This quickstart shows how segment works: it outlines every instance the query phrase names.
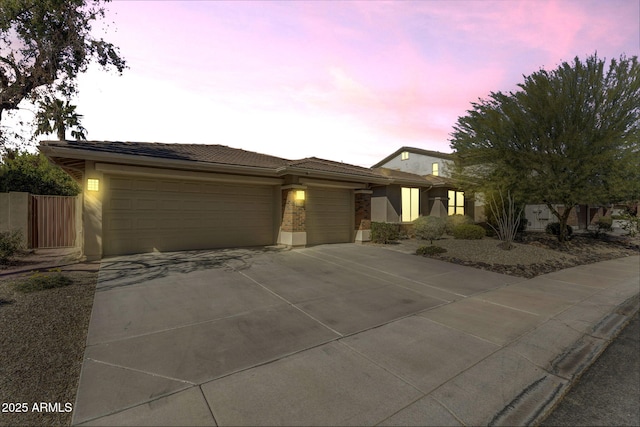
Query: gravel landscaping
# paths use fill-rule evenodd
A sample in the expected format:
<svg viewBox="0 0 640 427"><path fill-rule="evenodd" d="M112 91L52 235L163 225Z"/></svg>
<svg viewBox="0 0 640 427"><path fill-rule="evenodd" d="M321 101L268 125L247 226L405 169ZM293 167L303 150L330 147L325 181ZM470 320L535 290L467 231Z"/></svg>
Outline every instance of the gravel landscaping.
<svg viewBox="0 0 640 427"><path fill-rule="evenodd" d="M65 271L61 274L71 279L72 283L66 286L25 293L15 289L16 284L26 282L29 278L56 277L62 273L46 271L36 275L28 273L0 277L0 363L0 402L3 406L0 415L0 426L29 425L70 425L72 413L66 403L74 404L97 277L97 271ZM34 411L34 404L43 411ZM43 401L47 407L39 407Z"/></svg>
<svg viewBox="0 0 640 427"><path fill-rule="evenodd" d="M485 237L479 240L460 240L447 236L433 242L433 245L446 249L445 253L425 256L449 262L516 276L529 278L578 265L587 264L610 259L640 254L640 239L621 236L606 236L600 239L595 239L587 235L574 235L571 240L562 244L553 236L538 232L529 232L522 235L512 250L504 250L499 247L500 241L494 238ZM385 247L407 253L415 253L419 247L431 245L429 241L413 239L405 239Z"/></svg>

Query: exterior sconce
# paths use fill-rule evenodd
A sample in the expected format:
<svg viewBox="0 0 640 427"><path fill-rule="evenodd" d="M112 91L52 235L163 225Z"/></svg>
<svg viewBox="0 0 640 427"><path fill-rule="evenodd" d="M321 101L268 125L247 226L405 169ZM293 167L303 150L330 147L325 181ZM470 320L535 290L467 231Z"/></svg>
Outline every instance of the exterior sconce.
<svg viewBox="0 0 640 427"><path fill-rule="evenodd" d="M99 191L99 180L97 179L91 179L91 178L87 180L87 190L90 191Z"/></svg>
<svg viewBox="0 0 640 427"><path fill-rule="evenodd" d="M305 191L303 190L297 190L296 189L294 198L296 207L297 206L304 206L305 202L305 196L306 198Z"/></svg>

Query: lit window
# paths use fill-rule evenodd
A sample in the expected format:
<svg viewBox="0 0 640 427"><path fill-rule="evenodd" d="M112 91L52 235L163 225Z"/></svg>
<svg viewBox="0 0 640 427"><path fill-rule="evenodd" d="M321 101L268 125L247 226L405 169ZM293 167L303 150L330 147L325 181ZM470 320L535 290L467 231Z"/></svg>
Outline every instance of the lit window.
<svg viewBox="0 0 640 427"><path fill-rule="evenodd" d="M464 215L464 193L458 191L448 190L448 215L452 215L457 214Z"/></svg>
<svg viewBox="0 0 640 427"><path fill-rule="evenodd" d="M419 188L407 188L403 187L401 190L402 206L402 211L401 216L402 222L411 222L419 217Z"/></svg>
<svg viewBox="0 0 640 427"><path fill-rule="evenodd" d="M97 179L88 179L87 182L87 190L90 191L99 191L99 180Z"/></svg>
<svg viewBox="0 0 640 427"><path fill-rule="evenodd" d="M408 160L409 158L409 152L407 151L405 151L401 153L401 160Z"/></svg>
<svg viewBox="0 0 640 427"><path fill-rule="evenodd" d="M439 165L436 161L435 163L432 163L432 175L435 176L439 176Z"/></svg>

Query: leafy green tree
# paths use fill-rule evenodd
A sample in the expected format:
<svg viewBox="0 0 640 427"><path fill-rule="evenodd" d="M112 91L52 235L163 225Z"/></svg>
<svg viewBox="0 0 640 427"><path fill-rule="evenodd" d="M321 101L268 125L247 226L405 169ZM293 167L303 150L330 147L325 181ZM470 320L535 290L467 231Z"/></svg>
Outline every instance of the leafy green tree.
<svg viewBox="0 0 640 427"><path fill-rule="evenodd" d="M82 116L76 112L76 106L72 105L67 101L62 100L46 96L41 103L41 107L36 116L36 128L35 135L57 133L58 140L65 140L67 127L71 129L72 137L78 140L86 140L86 130L80 123Z"/></svg>
<svg viewBox="0 0 640 427"><path fill-rule="evenodd" d="M58 167L51 164L45 156L41 154L19 153L16 151L8 151L3 157L0 166L0 192L16 191L27 192L40 195L54 195L73 196L79 194L81 190L79 185L71 177Z"/></svg>
<svg viewBox="0 0 640 427"><path fill-rule="evenodd" d="M572 209L576 204L598 204L637 199L640 193L640 67L636 57L613 59L605 70L605 61L593 55L582 61L576 57L572 63L564 62L554 71L541 70L525 77L516 92L490 94L489 99L480 99L465 116L459 118L452 134L451 146L457 153L456 175L468 190L481 192L508 191L517 199L532 203L546 203L561 224L560 241L566 240L566 223ZM554 208L553 204L562 204L565 208L560 211Z"/></svg>
<svg viewBox="0 0 640 427"><path fill-rule="evenodd" d="M61 93L67 98L76 91L76 78L79 73L86 71L89 64L95 61L104 68L114 67L118 72L122 72L126 66L125 60L120 57L118 48L102 39L95 38L91 33L93 23L105 16L104 4L110 0L1 0L0 5L0 123L3 112L17 109L21 101L36 97L38 90L44 88Z"/></svg>

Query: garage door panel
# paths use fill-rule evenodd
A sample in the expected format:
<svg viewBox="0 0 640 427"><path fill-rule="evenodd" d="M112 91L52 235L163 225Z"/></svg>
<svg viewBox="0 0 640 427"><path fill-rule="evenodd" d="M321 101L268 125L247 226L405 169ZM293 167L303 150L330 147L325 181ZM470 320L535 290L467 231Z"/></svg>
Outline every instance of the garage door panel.
<svg viewBox="0 0 640 427"><path fill-rule="evenodd" d="M351 241L354 216L354 206L351 190L320 188L309 188L308 193L306 212L307 242L310 245L330 243L343 243Z"/></svg>
<svg viewBox="0 0 640 427"><path fill-rule="evenodd" d="M155 250L163 251L268 245L274 243L274 204L272 187L207 183L115 177L109 177L109 191L105 199L104 214L104 254L109 255L144 252Z"/></svg>

